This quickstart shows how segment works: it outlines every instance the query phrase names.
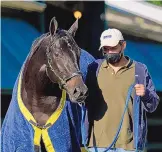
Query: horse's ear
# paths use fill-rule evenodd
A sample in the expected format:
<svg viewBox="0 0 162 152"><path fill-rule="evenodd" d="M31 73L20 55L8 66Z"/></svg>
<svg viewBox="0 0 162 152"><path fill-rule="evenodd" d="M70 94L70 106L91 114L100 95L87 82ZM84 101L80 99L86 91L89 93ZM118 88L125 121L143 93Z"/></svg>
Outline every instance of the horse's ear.
<svg viewBox="0 0 162 152"><path fill-rule="evenodd" d="M75 34L78 28L78 18L73 24L68 31L72 36L75 36Z"/></svg>
<svg viewBox="0 0 162 152"><path fill-rule="evenodd" d="M55 34L58 27L58 24L55 17L53 17L50 22L49 30L51 35L54 35Z"/></svg>

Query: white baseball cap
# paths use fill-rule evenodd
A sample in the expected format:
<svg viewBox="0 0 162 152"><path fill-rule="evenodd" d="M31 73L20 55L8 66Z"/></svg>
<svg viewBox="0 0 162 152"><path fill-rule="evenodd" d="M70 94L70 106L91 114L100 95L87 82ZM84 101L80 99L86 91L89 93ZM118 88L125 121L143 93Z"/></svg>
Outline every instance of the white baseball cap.
<svg viewBox="0 0 162 152"><path fill-rule="evenodd" d="M100 39L100 46L99 50L104 46L109 46L113 47L117 45L118 44L120 40L124 40L122 33L117 29L116 29L112 28L114 29L109 29L102 32Z"/></svg>

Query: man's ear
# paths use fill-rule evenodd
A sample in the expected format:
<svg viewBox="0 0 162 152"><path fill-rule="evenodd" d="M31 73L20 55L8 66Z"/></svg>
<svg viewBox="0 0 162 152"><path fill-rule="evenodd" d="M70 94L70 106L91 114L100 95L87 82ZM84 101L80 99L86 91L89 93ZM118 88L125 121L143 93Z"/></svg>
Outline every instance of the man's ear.
<svg viewBox="0 0 162 152"><path fill-rule="evenodd" d="M126 41L123 41L122 43L123 51L126 47Z"/></svg>

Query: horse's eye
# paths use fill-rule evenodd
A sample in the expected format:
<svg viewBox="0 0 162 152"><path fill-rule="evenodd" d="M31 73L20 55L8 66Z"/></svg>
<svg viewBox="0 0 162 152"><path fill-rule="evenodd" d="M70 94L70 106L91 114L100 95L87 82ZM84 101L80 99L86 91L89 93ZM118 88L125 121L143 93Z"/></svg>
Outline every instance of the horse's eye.
<svg viewBox="0 0 162 152"><path fill-rule="evenodd" d="M71 48L73 47L69 44L71 43L67 43L68 48L72 49Z"/></svg>
<svg viewBox="0 0 162 152"><path fill-rule="evenodd" d="M59 52L56 52L54 53L57 58L59 56Z"/></svg>

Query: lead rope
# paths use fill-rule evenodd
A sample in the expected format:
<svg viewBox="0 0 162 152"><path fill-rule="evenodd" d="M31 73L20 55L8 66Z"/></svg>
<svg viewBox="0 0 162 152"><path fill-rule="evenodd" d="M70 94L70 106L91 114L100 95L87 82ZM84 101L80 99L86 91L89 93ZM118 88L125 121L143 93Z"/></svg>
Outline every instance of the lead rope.
<svg viewBox="0 0 162 152"><path fill-rule="evenodd" d="M121 118L121 120L116 134L113 141L110 145L110 146L107 147L106 150L102 151L105 152L109 151L116 142L118 138L122 125L124 118L124 116L126 112L128 106L128 102L129 103L132 91L135 85L135 84L136 83L132 84L129 88L126 100L126 102L123 114ZM82 114L81 126L82 142L84 146L87 151L88 152L90 152L89 148L86 146L87 141L85 135L86 135L84 121L85 123L86 110L85 103L81 103L80 106L81 104ZM137 147L136 148L135 152L138 152Z"/></svg>

